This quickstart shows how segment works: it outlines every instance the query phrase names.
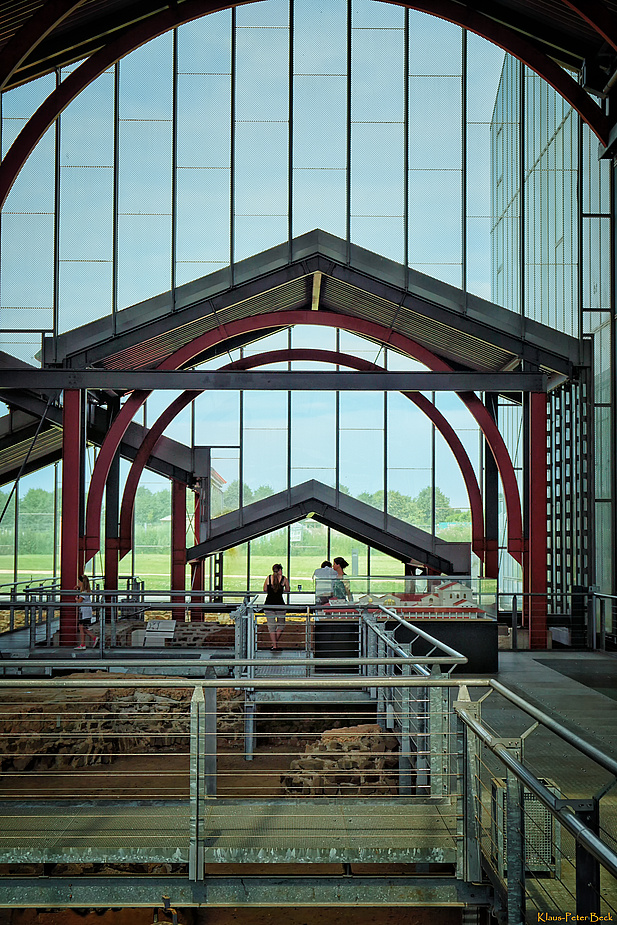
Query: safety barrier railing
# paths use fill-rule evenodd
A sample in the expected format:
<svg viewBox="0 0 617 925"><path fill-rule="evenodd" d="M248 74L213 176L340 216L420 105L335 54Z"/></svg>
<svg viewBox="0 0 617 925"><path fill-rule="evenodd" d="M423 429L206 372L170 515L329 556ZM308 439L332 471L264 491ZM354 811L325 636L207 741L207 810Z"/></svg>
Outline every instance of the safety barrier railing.
<svg viewBox="0 0 617 925"><path fill-rule="evenodd" d="M494 891L492 902L503 922L537 921L537 912L576 910L577 914L613 915L617 901L616 819L614 790L617 762L493 680L375 673L393 664L402 672L413 661L399 657L363 661L366 676L291 678L121 679L117 678L0 679L3 772L0 781L0 862L5 863L174 864L176 874L200 882L207 863L355 862L436 864L446 876L477 885L487 875ZM382 713L370 691L393 688L439 696L441 719L427 706L429 738L418 736L401 718ZM537 735L552 736L568 753L561 780L559 762L539 768L532 744ZM247 763L245 691L256 692L253 759ZM575 760L592 792L567 784ZM432 785L425 787L421 756L427 755ZM522 734L520 718L526 714L534 721ZM220 665L233 666L228 659L210 664L212 675Z"/></svg>
<svg viewBox="0 0 617 925"><path fill-rule="evenodd" d="M453 709L463 722L466 771L467 854L471 863L466 875L473 878L484 870L496 889L496 908L501 920L509 922L540 921L539 915L564 915L575 913L594 922L602 915L612 920L617 910L617 804L614 790L617 779L617 761L594 746L493 679L489 684L490 699L472 700L463 687Z"/></svg>

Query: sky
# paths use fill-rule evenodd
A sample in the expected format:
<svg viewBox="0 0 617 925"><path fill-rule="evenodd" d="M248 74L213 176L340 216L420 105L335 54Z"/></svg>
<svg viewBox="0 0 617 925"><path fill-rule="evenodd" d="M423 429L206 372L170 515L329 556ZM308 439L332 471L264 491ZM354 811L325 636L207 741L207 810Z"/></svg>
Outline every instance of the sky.
<svg viewBox="0 0 617 925"><path fill-rule="evenodd" d="M287 235L289 127L288 66L288 3L269 0L237 8L234 202L230 202L230 10L209 16L179 29L177 283L197 278L229 262L230 210L234 213L235 258L239 260L283 241ZM171 240L172 38L168 33L120 62L117 302L119 309L169 289ZM455 285L461 285L461 29L438 19L410 11L409 257L411 266ZM396 5L354 0L352 45L351 240L397 261L403 260L403 10ZM61 118L58 319L63 331L110 312L113 292L113 71L108 71L71 104ZM338 0L318 5L311 0L297 0L294 16L292 235L319 227L344 237L346 193L346 7ZM48 133L34 152L11 193L2 217L0 327L50 327L53 320L53 132ZM503 51L469 34L467 76L467 283L470 291L490 299L490 121L504 58ZM341 479L353 492L378 490L383 448L383 396L346 394L342 398ZM255 487L285 478L287 437L282 428L286 396L270 396L266 404L251 394L245 398L245 481ZM389 425L390 487L414 495L427 483L430 426L409 403L391 395ZM333 396L295 396L292 455L293 481L314 470L331 476L333 460ZM196 442L238 444L237 397L196 403ZM51 77L4 94L4 150L53 85ZM477 462L477 430L457 397L441 394L438 401ZM456 506L467 506L461 476L438 443L438 484ZM2 348L32 362L41 338L3 334ZM191 437L188 412L166 432L185 441ZM375 347L355 344L362 354L375 360ZM162 402L158 398L147 411L151 421ZM231 476L236 463L220 463Z"/></svg>

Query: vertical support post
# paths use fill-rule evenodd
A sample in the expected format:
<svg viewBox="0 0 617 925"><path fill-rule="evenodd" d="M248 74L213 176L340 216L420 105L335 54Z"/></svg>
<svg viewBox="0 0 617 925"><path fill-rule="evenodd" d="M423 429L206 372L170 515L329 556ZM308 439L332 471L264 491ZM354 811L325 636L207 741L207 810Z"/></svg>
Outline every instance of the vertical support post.
<svg viewBox="0 0 617 925"><path fill-rule="evenodd" d="M180 591L185 589L186 564L186 487L182 482L172 481L171 534L171 586L173 591ZM185 621L185 611L182 606L172 607L172 618L181 621ZM184 595L172 595L172 604L180 605L185 603Z"/></svg>
<svg viewBox="0 0 617 925"><path fill-rule="evenodd" d="M449 742L447 716L447 707L443 697L448 693L442 688L431 686L428 690L429 709L428 724L430 791L430 795L434 797L442 797L450 791L449 780ZM431 678L438 678L442 675L439 665L434 665L431 671Z"/></svg>
<svg viewBox="0 0 617 925"><path fill-rule="evenodd" d="M196 686L192 696L190 712L190 804L189 879L193 881L204 879L203 842L202 826L203 822L202 807L206 791L205 786L206 713L206 709L204 697L204 689L200 686Z"/></svg>
<svg viewBox="0 0 617 925"><path fill-rule="evenodd" d="M456 734L458 763L457 776L457 795L461 806L458 815L460 819L459 843L460 849L457 858L457 877L468 882L480 882L482 878L479 817L481 812L478 788L479 774L479 762L478 739L462 720L455 709L453 717ZM471 702L466 685L460 687L458 700L454 704L454 708L463 707L465 711L480 720L481 702Z"/></svg>
<svg viewBox="0 0 617 925"><path fill-rule="evenodd" d="M484 514L485 544L484 577L491 578L498 578L498 549L499 527L498 492L498 469L488 443L485 438L484 443ZM493 420L497 422L497 395L493 393L485 393L484 400L485 405Z"/></svg>
<svg viewBox="0 0 617 925"><path fill-rule="evenodd" d="M401 741L399 759L399 792L400 796L409 795L413 793L411 767L411 688L403 686L400 690L401 704L400 724L401 728ZM410 668L409 664L403 664L402 669L403 677L410 677Z"/></svg>
<svg viewBox="0 0 617 925"><path fill-rule="evenodd" d="M600 598L599 603L599 609L600 607L599 616L600 623L599 632L599 647L601 651L606 651L606 601L604 598Z"/></svg>
<svg viewBox="0 0 617 925"><path fill-rule="evenodd" d="M513 772L507 769L506 786L507 790L506 825L506 833L507 847L506 851L507 871L507 920L510 925L522 925L525 921L525 869L523 788L520 782Z"/></svg>
<svg viewBox="0 0 617 925"><path fill-rule="evenodd" d="M517 594L512 594L512 609L511 632L511 644L513 652L518 650L518 605Z"/></svg>
<svg viewBox="0 0 617 925"><path fill-rule="evenodd" d="M592 913L599 915L601 910L600 905L600 863L591 855L577 841L576 846L576 913L588 919ZM588 809L577 809L576 814L581 821L597 835L599 835L600 822L599 815L599 802L598 798L593 798L593 805Z"/></svg>
<svg viewBox="0 0 617 925"><path fill-rule="evenodd" d="M105 623L107 619L111 624L112 610L115 604L114 595L117 595L119 579L119 510L120 484L120 459L117 453L111 465L106 485L105 524L105 564L104 589L113 593L108 597L105 593L104 598L105 606L101 608L100 647L102 655L105 643Z"/></svg>
<svg viewBox="0 0 617 925"><path fill-rule="evenodd" d="M204 601L205 577L204 559L198 561L191 563L191 589L193 593L191 597L191 603L194 605ZM201 542L201 524L200 520L201 510L201 490L195 494L194 511L194 532L195 546ZM191 608L190 618L191 622L203 622L204 618L204 610L198 607Z"/></svg>
<svg viewBox="0 0 617 925"><path fill-rule="evenodd" d="M547 458L547 409L546 396L542 393L531 393L529 397L529 438L529 532L527 553L525 557L529 575L530 608L529 649L544 649L547 645L547 490L548 479Z"/></svg>
<svg viewBox="0 0 617 925"><path fill-rule="evenodd" d="M217 687L206 687L205 692L205 792L206 797L215 797L217 793ZM213 669L207 670L207 676L214 675Z"/></svg>
<svg viewBox="0 0 617 925"><path fill-rule="evenodd" d="M76 606L69 606L68 602L74 603L75 593L70 593L76 586L80 564L79 533L79 499L83 489L81 470L82 392L76 389L65 389L63 396L63 427L62 446L63 462L62 471L61 528L61 590L66 593L61 595L60 621L60 646L75 646L77 641L78 612Z"/></svg>

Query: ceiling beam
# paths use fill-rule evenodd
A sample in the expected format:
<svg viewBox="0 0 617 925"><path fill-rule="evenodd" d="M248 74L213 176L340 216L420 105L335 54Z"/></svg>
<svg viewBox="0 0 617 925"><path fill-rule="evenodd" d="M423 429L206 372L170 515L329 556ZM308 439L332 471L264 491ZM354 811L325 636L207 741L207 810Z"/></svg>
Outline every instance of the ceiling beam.
<svg viewBox="0 0 617 925"><path fill-rule="evenodd" d="M204 371L150 370L52 369L16 370L4 369L0 371L0 389L111 389L119 391L146 390L226 390L249 391L255 390L378 391L436 391L459 392L476 391L507 392L543 392L547 390L548 376L540 373L508 372L332 372L312 371L272 372Z"/></svg>

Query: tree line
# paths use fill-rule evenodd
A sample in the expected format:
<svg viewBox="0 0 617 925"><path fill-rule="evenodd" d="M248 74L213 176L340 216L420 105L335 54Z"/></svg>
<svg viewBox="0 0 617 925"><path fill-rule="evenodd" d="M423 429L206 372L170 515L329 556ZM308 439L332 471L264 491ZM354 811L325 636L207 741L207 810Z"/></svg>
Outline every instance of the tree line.
<svg viewBox="0 0 617 925"><path fill-rule="evenodd" d="M30 488L19 500L19 549L21 553L49 554L53 552L53 531L54 493L41 488ZM153 491L143 485L137 489L135 504L135 544L156 553L168 551L170 541L170 528L171 494L169 489ZM425 530L430 530L433 493L430 487L425 487L414 497L395 491L387 492L388 512L399 519ZM447 539L466 539L470 520L470 510L451 507L449 499L438 486L435 490L435 524L449 524ZM0 551L6 554L13 551L14 501L13 497L0 525ZM237 509L239 501L240 483L236 479L220 494L217 505L213 504L214 513L223 513ZM242 487L244 506L274 494L271 486L265 484L253 489L245 482ZM357 495L357 499L383 511L385 493L381 490L373 493L363 492ZM267 536L253 542L265 553L280 547L280 538ZM0 489L0 512L4 509L9 493ZM340 485L342 492L352 495L346 486ZM453 532L460 535L452 535L452 528L460 524L460 529Z"/></svg>

